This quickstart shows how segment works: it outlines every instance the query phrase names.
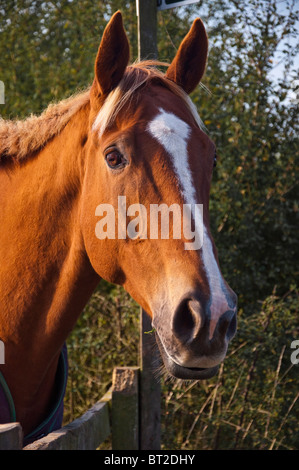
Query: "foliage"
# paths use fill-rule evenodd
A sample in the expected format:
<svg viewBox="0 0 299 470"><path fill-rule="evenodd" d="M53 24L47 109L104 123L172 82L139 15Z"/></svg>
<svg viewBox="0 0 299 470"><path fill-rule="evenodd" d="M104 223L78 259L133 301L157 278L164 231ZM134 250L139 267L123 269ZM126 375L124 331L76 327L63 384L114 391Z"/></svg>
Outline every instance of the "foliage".
<svg viewBox="0 0 299 470"><path fill-rule="evenodd" d="M163 382L163 400L162 441L165 449L298 449L298 367L290 362L290 344L293 339L298 339L298 233L299 219L298 169L298 103L290 101L291 83L298 75L294 66L298 44L295 34L299 18L295 0L207 0L188 7L158 13L158 32L160 59L170 61L195 16L200 15L207 26L210 40L209 64L202 84L211 92L199 87L192 96L210 136L217 145L218 164L214 173L210 204L211 226L219 253L223 274L239 296L239 319L238 332L218 376L211 380L195 383ZM93 78L93 64L100 38L107 20L113 11L121 8L131 44L132 61L137 58L137 38L134 1L117 0L93 2L87 0L58 0L47 2L40 0L11 0L0 4L0 78L6 86L6 105L1 107L2 117L23 117L32 112L41 112L52 100L59 100L90 84ZM70 361L70 376L66 399L66 421L81 415L110 386L112 369L116 365L135 365L138 361L138 307L122 289L103 282L95 292L68 341Z"/></svg>
<svg viewBox="0 0 299 470"><path fill-rule="evenodd" d="M1 80L5 83L6 99L7 106L2 110L2 117L24 117L31 113L40 113L50 102L60 100L80 89L85 88L92 83L94 62L102 33L111 13L119 8L124 11L124 21L128 26L128 33L132 46L136 48L136 35L130 32L130 26L132 13L135 9L129 1L92 2L88 0L62 0L47 2L40 0L10 0L0 4L0 21L1 43L0 70Z"/></svg>
<svg viewBox="0 0 299 470"><path fill-rule="evenodd" d="M298 338L299 328L297 320L299 304L298 299L298 290L293 288L281 299L274 293L265 299L256 313L248 317L242 308L239 313L238 334L227 358L222 366L217 377L209 381L186 384L178 383L167 388L164 406L164 433L163 444L172 448L174 442L177 449L298 449L298 370L298 366L291 364L290 357L292 350L290 346L293 339Z"/></svg>
<svg viewBox="0 0 299 470"><path fill-rule="evenodd" d="M69 377L66 398L64 420L68 422L79 416L95 403L111 386L112 371L115 366L135 366L138 360L139 330L138 326L139 316L139 308L119 286L111 286L103 280L100 287L94 294L85 309L68 341L69 367Z"/></svg>
<svg viewBox="0 0 299 470"><path fill-rule="evenodd" d="M219 34L218 30L211 32L212 45L205 82L212 93L212 98L200 97L200 107L203 119L209 124L209 130L218 147L220 164L216 172L211 197L211 206L213 230L226 276L239 294L241 302L251 302L271 293L274 283L278 286L279 293L284 293L298 278L298 266L296 260L298 253L297 227L299 222L298 201L298 173L299 169L298 136L298 107L285 100L293 74L289 61L291 53L285 45L285 75L276 82L270 76L271 68L277 59L276 54L287 33L291 34L293 18L277 13L276 2L254 1L248 2L232 2L237 8L225 13L226 26Z"/></svg>

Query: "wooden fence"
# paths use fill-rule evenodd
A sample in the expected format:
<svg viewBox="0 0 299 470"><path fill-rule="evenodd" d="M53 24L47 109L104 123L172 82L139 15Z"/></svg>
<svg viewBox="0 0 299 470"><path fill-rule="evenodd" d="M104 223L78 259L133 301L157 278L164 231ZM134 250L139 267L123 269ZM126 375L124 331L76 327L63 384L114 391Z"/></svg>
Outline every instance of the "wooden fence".
<svg viewBox="0 0 299 470"><path fill-rule="evenodd" d="M113 450L160 450L160 385L154 374L156 358L153 354L152 341L145 333L151 330L151 324L146 314L143 310L141 314L140 343L140 367L117 367L113 370L112 387L98 402L79 418L59 429L23 448L22 444L23 436L21 425L17 423L0 424L0 450L96 450L111 434Z"/></svg>

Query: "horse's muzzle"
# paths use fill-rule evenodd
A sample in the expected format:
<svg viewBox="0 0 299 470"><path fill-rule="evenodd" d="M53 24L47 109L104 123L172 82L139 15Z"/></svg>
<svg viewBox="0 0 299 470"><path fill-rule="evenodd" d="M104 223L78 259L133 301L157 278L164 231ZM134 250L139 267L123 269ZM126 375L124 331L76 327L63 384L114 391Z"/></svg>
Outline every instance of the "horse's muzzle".
<svg viewBox="0 0 299 470"><path fill-rule="evenodd" d="M167 326L165 311L162 317L158 314L154 320L157 343L165 366L169 373L177 378L198 380L210 378L216 374L220 364L225 358L229 342L235 334L237 322L236 319L236 295L232 292L231 298L226 301L222 306L226 308L221 309L222 305L219 302L219 312L212 312L207 302L200 301L198 297L194 295L189 295L181 299L175 311L170 317L170 321Z"/></svg>
<svg viewBox="0 0 299 470"><path fill-rule="evenodd" d="M156 341L158 345L161 356L166 369L171 375L177 378L187 380L202 380L211 378L217 374L219 366L208 368L196 368L190 367L192 368L182 366L178 364L169 356L160 340L158 335L156 333Z"/></svg>

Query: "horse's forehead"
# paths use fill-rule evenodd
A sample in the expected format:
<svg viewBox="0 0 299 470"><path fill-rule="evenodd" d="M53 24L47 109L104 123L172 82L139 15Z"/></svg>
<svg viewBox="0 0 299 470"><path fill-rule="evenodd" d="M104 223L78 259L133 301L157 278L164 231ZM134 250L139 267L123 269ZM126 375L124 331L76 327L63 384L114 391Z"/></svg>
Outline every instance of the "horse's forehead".
<svg viewBox="0 0 299 470"><path fill-rule="evenodd" d="M181 121L192 124L192 114L188 106L184 100L170 91L160 86L151 85L145 93L141 95L139 102L141 106L141 111L145 118L145 120L151 121L154 118L160 113L161 109L170 116L174 116Z"/></svg>
<svg viewBox="0 0 299 470"><path fill-rule="evenodd" d="M183 120L174 114L163 109L164 108L159 108L158 112L154 118L149 123L147 127L148 132L165 150L171 157L178 178L180 179L181 187L192 185L191 173L189 168L188 155L188 142L192 128Z"/></svg>
<svg viewBox="0 0 299 470"><path fill-rule="evenodd" d="M211 141L202 131L175 114L162 108L158 108L155 115L149 122L146 128L146 133L160 145L170 160L183 195L184 199L189 202L196 203L196 193L200 183L205 179L210 182L210 166L208 162L210 161L208 154L211 150ZM208 189L208 185L204 184L201 192ZM194 174L196 174L196 178L194 180ZM201 144L199 143L200 138Z"/></svg>
<svg viewBox="0 0 299 470"><path fill-rule="evenodd" d="M182 141L186 143L190 135L191 127L186 121L182 119L172 112L166 110L160 107L157 111L156 115L150 121L148 125L148 130L152 135L155 138L165 147L171 147Z"/></svg>
<svg viewBox="0 0 299 470"><path fill-rule="evenodd" d="M198 159L207 160L207 154L215 152L215 145L205 131L205 127L199 115L195 106L190 100L186 101L167 90L152 96L150 101L145 101L142 113L147 131L166 149L175 150L175 146L187 145L189 149L191 158L196 154Z"/></svg>

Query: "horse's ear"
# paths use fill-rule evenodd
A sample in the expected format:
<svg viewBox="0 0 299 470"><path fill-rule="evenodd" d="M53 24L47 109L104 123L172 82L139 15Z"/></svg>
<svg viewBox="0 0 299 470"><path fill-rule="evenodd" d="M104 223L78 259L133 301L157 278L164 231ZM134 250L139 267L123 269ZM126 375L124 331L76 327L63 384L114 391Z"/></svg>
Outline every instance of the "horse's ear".
<svg viewBox="0 0 299 470"><path fill-rule="evenodd" d="M205 28L200 18L197 18L194 22L189 32L184 39L181 44L174 59L166 72L166 77L173 81L184 89L187 94L191 93L199 83L205 71L208 52L208 40Z"/></svg>
<svg viewBox="0 0 299 470"><path fill-rule="evenodd" d="M93 90L94 95L99 96L107 94L116 87L122 78L129 60L129 43L123 26L122 15L118 10L112 17L106 27L99 47L95 63L95 77L93 85Z"/></svg>

